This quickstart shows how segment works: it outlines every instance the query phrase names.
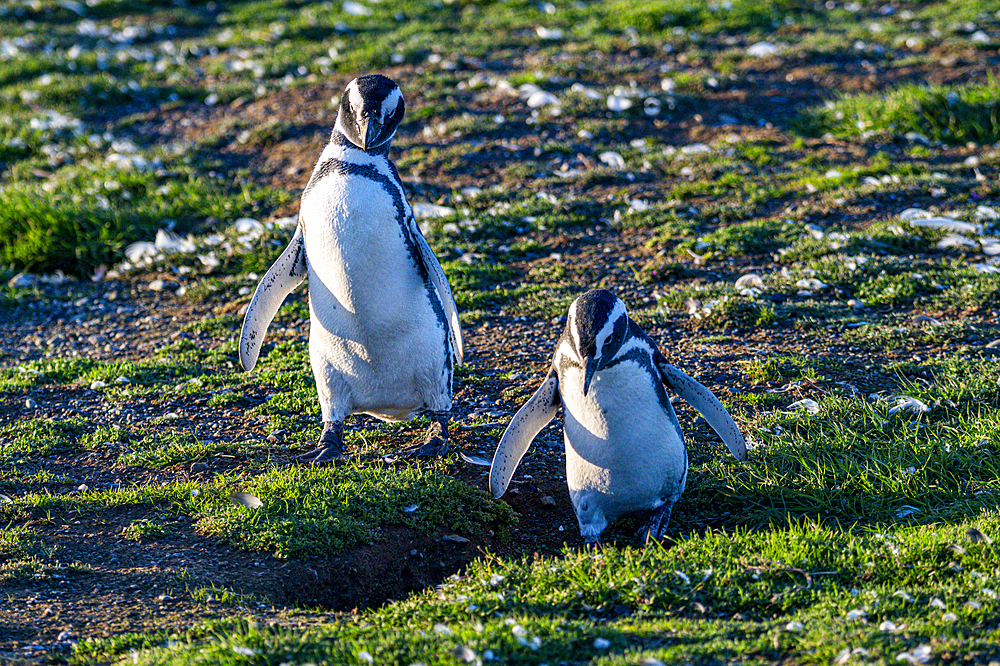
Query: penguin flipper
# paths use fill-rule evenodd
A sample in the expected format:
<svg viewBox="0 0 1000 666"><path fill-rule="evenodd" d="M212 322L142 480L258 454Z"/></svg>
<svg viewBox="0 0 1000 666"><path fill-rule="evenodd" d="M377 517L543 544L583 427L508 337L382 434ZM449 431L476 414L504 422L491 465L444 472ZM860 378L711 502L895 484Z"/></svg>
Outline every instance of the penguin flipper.
<svg viewBox="0 0 1000 666"><path fill-rule="evenodd" d="M462 335L457 308L454 298L445 274L438 260L423 235L414 223L416 242L420 256L437 291L448 320L449 332L455 356L456 365L462 365L464 352Z"/></svg>
<svg viewBox="0 0 1000 666"><path fill-rule="evenodd" d="M708 388L667 362L663 356L657 353L655 360L663 382L698 411L726 444L734 457L740 461L747 461L747 451L745 441L734 420L725 407Z"/></svg>
<svg viewBox="0 0 1000 666"><path fill-rule="evenodd" d="M301 226L299 225L286 248L260 281L247 309L240 336L239 355L241 364L245 371L252 370L257 361L268 326L287 295L303 281L307 274L305 245Z"/></svg>
<svg viewBox="0 0 1000 666"><path fill-rule="evenodd" d="M503 434L493 459L490 474L490 491L495 499L503 495L520 461L538 432L554 418L561 403L558 387L558 378L554 370L550 370L542 384L525 404L516 413Z"/></svg>

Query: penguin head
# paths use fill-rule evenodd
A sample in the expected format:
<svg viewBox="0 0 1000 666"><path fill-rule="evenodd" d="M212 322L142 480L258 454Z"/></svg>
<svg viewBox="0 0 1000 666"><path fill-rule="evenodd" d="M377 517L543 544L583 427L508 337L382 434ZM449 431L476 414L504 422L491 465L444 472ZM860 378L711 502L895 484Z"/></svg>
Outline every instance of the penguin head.
<svg viewBox="0 0 1000 666"><path fill-rule="evenodd" d="M570 342L578 361L585 368L583 393L586 395L596 372L611 362L625 341L628 334L628 318L626 306L617 296L606 290L597 289L589 291L577 298L569 308L565 336Z"/></svg>
<svg viewBox="0 0 1000 666"><path fill-rule="evenodd" d="M341 99L335 130L340 132L355 146L367 152L386 152L404 114L405 104L399 88L390 78L377 74L360 76L349 83Z"/></svg>

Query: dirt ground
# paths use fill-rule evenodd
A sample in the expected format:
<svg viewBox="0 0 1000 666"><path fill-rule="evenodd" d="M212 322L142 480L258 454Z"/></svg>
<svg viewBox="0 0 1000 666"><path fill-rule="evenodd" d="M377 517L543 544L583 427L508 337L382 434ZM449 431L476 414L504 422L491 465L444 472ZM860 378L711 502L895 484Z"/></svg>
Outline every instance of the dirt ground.
<svg viewBox="0 0 1000 666"><path fill-rule="evenodd" d="M517 482L505 498L521 517L508 540L487 532L465 542L388 526L385 540L327 557L297 560L223 547L182 520L170 537L138 542L124 537L121 530L139 515L134 507L61 519L37 513L31 522L65 567L45 581L22 580L4 583L0 605L0 663L30 663L56 657L76 639L168 627L182 628L217 616L252 615L263 621L298 626L325 621L329 613L364 609L436 584L488 550L502 556L558 553L561 548L582 546L562 474L561 430L553 423L534 445L552 455L531 457L521 469ZM198 303L141 288L154 274L127 280L45 286L49 296L0 320L0 361L5 367L48 356L82 355L105 359L141 359L176 337L188 322L238 310L239 304L218 300ZM707 142L729 133L791 143L782 127L803 104L814 104L839 92L874 90L906 81L941 82L983 80L991 62L972 51L945 66L904 68L887 73L857 62L763 61L754 73L726 89L708 94L701 107L677 121L652 121L667 143ZM140 141L193 140L214 135L225 122L280 120L289 123L289 135L274 148L263 152L232 142L220 147L219 159L251 171L253 181L300 192L336 116L328 100L343 89L343 81L333 80L317 85L294 87L240 107L186 107L150 112L130 129ZM463 418L473 411L493 414L503 424L543 377L562 323L514 317L495 311L465 330L468 364L500 373L516 371L519 380L497 378L457 390L454 444L460 449L489 457L496 446L477 429L462 427ZM31 390L41 409L28 410L25 395L0 395L0 423L31 416L58 419L81 415L101 422L136 421L168 411L219 435L240 432L248 439L263 439L268 433L239 409L210 410L194 396L149 405L140 401L109 405L88 388ZM581 285L605 285L633 304L651 298L656 286L639 284L631 273L653 259L649 230L617 230L596 224L534 237L549 251L572 258L572 280ZM808 350L808 335L795 330L740 332L717 342L692 341L689 329L664 327L648 330L669 360L723 396L751 388L738 363L765 354L796 353ZM46 458L44 468L63 479L52 492L71 492L82 483L93 489L215 475L233 463L220 456L196 473L186 464L153 470L115 468L112 457L85 454ZM405 171L402 178L423 193L506 183L501 165L518 154L495 145L495 163L480 159L461 172L421 173L418 184ZM825 225L850 228L885 210L877 195L828 214ZM526 150L545 140L574 140L575 126L552 122L541 133L525 130L504 140ZM689 268L706 281L733 280L744 272L769 268L743 258L723 264ZM719 446L705 423L685 408L680 413L692 450ZM521 103L512 97L471 96L462 99L477 111L505 114ZM845 345L822 350L857 368L889 360ZM622 195L622 185L595 185L584 191L568 181L556 195L576 194L596 200ZM395 155L413 145L444 146L447 140L422 140L421 122L403 125ZM812 139L808 149L849 161L858 146ZM664 183L640 181L628 186L628 197L656 195ZM488 468L468 465L461 478L485 489ZM517 275L524 276L545 257L531 257L511 263ZM700 516L687 522L695 528L723 520L724 516ZM206 345L222 342L206 334L183 333ZM420 91L407 91L409 108L421 107ZM500 397L504 389L522 387L517 400ZM659 87L655 65L646 81L639 86ZM418 431L393 436L401 449ZM299 450L290 449L273 464L288 464ZM721 125L720 116L737 117L740 126ZM971 151L955 147L950 155L958 160ZM89 563L88 571L74 570L71 563ZM386 73L405 81L405 69ZM217 593L189 593L215 585ZM296 204L277 214L295 214ZM674 513L683 521L683 502Z"/></svg>

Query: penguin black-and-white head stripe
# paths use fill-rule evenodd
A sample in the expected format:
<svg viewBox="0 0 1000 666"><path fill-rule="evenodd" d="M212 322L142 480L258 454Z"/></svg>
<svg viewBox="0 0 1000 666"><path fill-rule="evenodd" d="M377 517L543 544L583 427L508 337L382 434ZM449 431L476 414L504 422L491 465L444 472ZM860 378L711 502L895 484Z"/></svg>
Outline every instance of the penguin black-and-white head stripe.
<svg viewBox="0 0 1000 666"><path fill-rule="evenodd" d="M405 103L399 88L390 78L377 74L360 76L349 83L341 99L335 130L343 135L355 146L367 152L386 152L405 111Z"/></svg>
<svg viewBox="0 0 1000 666"><path fill-rule="evenodd" d="M569 309L566 327L563 337L568 341L576 361L585 367L584 395L588 392L590 383L595 373L610 363L626 340L629 328L626 305L617 296L606 290L596 289L587 292L576 300Z"/></svg>
<svg viewBox="0 0 1000 666"><path fill-rule="evenodd" d="M648 336L628 316L624 303L608 291L595 289L579 297L569 309L566 327L557 345L550 371L535 394L517 411L500 440L490 472L490 488L495 498L503 494L531 441L562 407L568 491L585 541L596 543L605 527L620 516L647 511L650 517L639 533L642 541L663 536L671 511L685 488L689 464L684 436L666 391L669 387L701 413L739 461L747 460L745 441L728 411L709 389L668 363Z"/></svg>

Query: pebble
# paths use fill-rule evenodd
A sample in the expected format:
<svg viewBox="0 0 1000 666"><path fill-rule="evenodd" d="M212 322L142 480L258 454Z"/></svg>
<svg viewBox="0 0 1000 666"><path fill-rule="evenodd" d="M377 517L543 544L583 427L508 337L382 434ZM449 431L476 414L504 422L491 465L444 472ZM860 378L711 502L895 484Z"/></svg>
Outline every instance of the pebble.
<svg viewBox="0 0 1000 666"><path fill-rule="evenodd" d="M161 279L156 279L149 283L148 289L155 292L159 292L163 291L166 287L166 282Z"/></svg>
<svg viewBox="0 0 1000 666"><path fill-rule="evenodd" d="M453 650L452 655L457 659L465 663L476 663L478 658L475 652L470 647L459 645Z"/></svg>
<svg viewBox="0 0 1000 666"><path fill-rule="evenodd" d="M764 285L762 280L758 274L753 273L749 273L743 275L736 280L735 286L739 288L751 288L749 287L763 288Z"/></svg>
<svg viewBox="0 0 1000 666"><path fill-rule="evenodd" d="M34 409L38 407L38 403L33 399L29 397L25 401L25 407L28 409Z"/></svg>
<svg viewBox="0 0 1000 666"><path fill-rule="evenodd" d="M779 49L775 44L765 41L759 41L750 46L747 50L747 54L752 57L761 58L770 56L778 53Z"/></svg>
<svg viewBox="0 0 1000 666"><path fill-rule="evenodd" d="M192 473L197 473L206 471L209 469L209 465L204 462L196 462L192 464L190 469Z"/></svg>
<svg viewBox="0 0 1000 666"><path fill-rule="evenodd" d="M12 288L26 288L35 286L40 283L40 278L38 276L28 273L22 273L15 276L8 281L8 286Z"/></svg>
<svg viewBox="0 0 1000 666"><path fill-rule="evenodd" d="M625 97L617 95L609 95L606 102L609 109L614 112L619 113L627 110L632 107L633 104L631 100Z"/></svg>
<svg viewBox="0 0 1000 666"><path fill-rule="evenodd" d="M863 302L857 299L851 299L847 300L847 304L853 311L859 311L863 310L865 306Z"/></svg>
<svg viewBox="0 0 1000 666"><path fill-rule="evenodd" d="M287 434L287 431L283 429L279 429L272 432L266 438L268 442L275 443L283 443Z"/></svg>

